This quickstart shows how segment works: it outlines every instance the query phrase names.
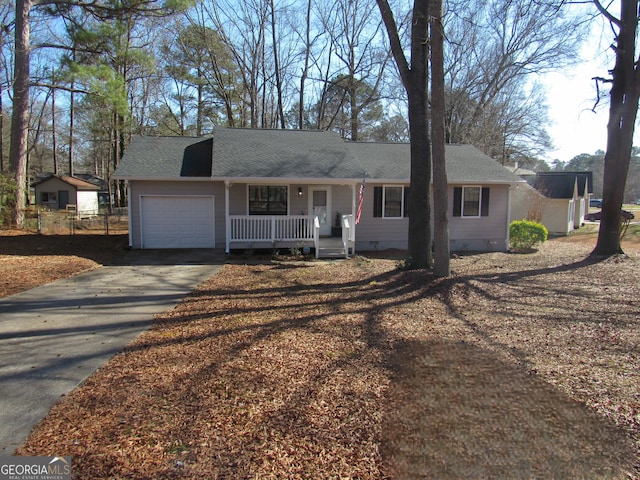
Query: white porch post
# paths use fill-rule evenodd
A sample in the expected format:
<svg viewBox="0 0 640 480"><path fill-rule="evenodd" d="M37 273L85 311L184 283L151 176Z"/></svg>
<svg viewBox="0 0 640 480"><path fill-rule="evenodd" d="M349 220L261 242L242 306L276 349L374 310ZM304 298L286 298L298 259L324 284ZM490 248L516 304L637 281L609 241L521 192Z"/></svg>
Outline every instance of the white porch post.
<svg viewBox="0 0 640 480"><path fill-rule="evenodd" d="M507 203L506 234L505 247L505 251L509 251L510 241L510 225L511 213L512 191L516 186L512 184L508 188Z"/></svg>
<svg viewBox="0 0 640 480"><path fill-rule="evenodd" d="M132 237L133 233L132 212L132 191L130 182L127 180L125 180L127 191L127 202L128 224L129 232L128 236L129 248L133 247L133 241ZM38 228L38 232L40 232L40 228ZM38 220L40 217L38 214Z"/></svg>
<svg viewBox="0 0 640 480"><path fill-rule="evenodd" d="M229 207L229 203L230 195L229 190L231 185L229 181L225 179L225 226L226 224L225 233L225 253L230 253L231 224Z"/></svg>

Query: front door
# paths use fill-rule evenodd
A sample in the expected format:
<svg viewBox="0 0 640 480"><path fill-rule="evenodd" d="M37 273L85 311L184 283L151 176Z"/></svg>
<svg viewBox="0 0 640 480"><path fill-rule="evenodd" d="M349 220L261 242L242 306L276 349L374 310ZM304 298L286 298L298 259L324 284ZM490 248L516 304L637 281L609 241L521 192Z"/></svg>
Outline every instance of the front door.
<svg viewBox="0 0 640 480"><path fill-rule="evenodd" d="M320 236L331 236L331 192L330 187L312 187L310 190L310 209L311 214L318 217L320 225Z"/></svg>
<svg viewBox="0 0 640 480"><path fill-rule="evenodd" d="M65 191L58 191L58 208L61 209L65 209L66 207L69 203L69 191L63 190Z"/></svg>

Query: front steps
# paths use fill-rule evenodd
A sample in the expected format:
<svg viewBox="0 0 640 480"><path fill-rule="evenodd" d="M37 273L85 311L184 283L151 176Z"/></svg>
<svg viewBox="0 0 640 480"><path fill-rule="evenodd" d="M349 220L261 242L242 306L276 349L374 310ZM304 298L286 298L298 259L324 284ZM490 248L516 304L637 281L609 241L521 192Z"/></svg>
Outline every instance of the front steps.
<svg viewBox="0 0 640 480"><path fill-rule="evenodd" d="M319 239L318 251L316 253L316 258L349 258L349 252L345 252L344 245L341 238L325 238L323 237Z"/></svg>

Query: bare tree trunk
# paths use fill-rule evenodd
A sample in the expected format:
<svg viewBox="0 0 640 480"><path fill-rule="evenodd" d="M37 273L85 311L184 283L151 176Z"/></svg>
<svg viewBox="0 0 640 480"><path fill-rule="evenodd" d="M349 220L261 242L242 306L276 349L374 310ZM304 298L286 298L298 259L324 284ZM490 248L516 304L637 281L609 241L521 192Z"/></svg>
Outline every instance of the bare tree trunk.
<svg viewBox="0 0 640 480"><path fill-rule="evenodd" d="M607 149L604 160L603 197L602 215L597 243L592 254L608 256L623 253L620 242L621 209L633 142L633 137L640 93L640 72L635 56L635 43L638 19L638 0L621 0L621 15L619 20L612 17L608 19L620 28L616 40L616 60L612 75L612 85L610 96L609 122L607 128ZM606 12L601 5L596 1L597 7Z"/></svg>
<svg viewBox="0 0 640 480"><path fill-rule="evenodd" d="M203 127L203 111L204 107L203 92L204 86L200 80L197 86L197 109L196 130L196 134L198 137L202 135Z"/></svg>
<svg viewBox="0 0 640 480"><path fill-rule="evenodd" d="M409 65L403 51L394 17L387 0L376 0L382 16L389 38L392 53L408 96L411 163L411 174L409 198L409 218L408 241L411 268L428 268L432 266L433 258L432 252L431 211L431 141L429 136L428 115L428 30L429 0L414 0L412 16L411 49L411 68Z"/></svg>
<svg viewBox="0 0 640 480"><path fill-rule="evenodd" d="M59 174L57 151L56 123L56 106L55 97L56 95L55 88L51 88L51 94L52 122L52 154L54 173L55 175Z"/></svg>
<svg viewBox="0 0 640 480"><path fill-rule="evenodd" d="M73 151L74 147L74 139L75 117L75 94L73 90L76 82L72 82L71 85L70 102L69 125L69 146L68 161L69 175L72 176L74 175L74 155Z"/></svg>
<svg viewBox="0 0 640 480"><path fill-rule="evenodd" d="M304 96L305 88L305 84L308 74L311 45L310 38L311 14L312 0L308 0L306 19L305 42L305 57L304 64L300 81L299 102L298 123L301 130L304 128L304 116L305 108L304 104L305 94Z"/></svg>
<svg viewBox="0 0 640 480"><path fill-rule="evenodd" d="M15 177L17 186L16 201L14 208L14 225L21 228L24 223L24 210L26 202L26 177L28 129L30 71L30 34L29 15L32 4L30 0L16 0L15 21L15 58L13 96L13 105L10 152L10 167Z"/></svg>
<svg viewBox="0 0 640 480"><path fill-rule="evenodd" d="M359 108L357 102L357 97L355 77L351 74L350 83L349 93L350 101L350 117L351 131L351 140L355 142L359 140Z"/></svg>
<svg viewBox="0 0 640 480"><path fill-rule="evenodd" d="M444 54L444 28L442 18L442 0L432 0L430 11L431 85L431 114L433 169L434 215L434 275L441 277L446 277L450 275L450 253L448 211L448 183L446 171L445 150L445 123L444 119L445 107Z"/></svg>
<svg viewBox="0 0 640 480"><path fill-rule="evenodd" d="M271 24L272 38L274 61L274 65L277 96L277 110L280 121L280 125L282 129L286 129L282 98L283 97L280 73L278 46L276 36L276 25L274 0L270 0L271 14Z"/></svg>
<svg viewBox="0 0 640 480"><path fill-rule="evenodd" d="M3 93L0 87L0 174L4 173L5 169L4 154L4 140L3 142L4 134L4 112L2 102L2 95Z"/></svg>

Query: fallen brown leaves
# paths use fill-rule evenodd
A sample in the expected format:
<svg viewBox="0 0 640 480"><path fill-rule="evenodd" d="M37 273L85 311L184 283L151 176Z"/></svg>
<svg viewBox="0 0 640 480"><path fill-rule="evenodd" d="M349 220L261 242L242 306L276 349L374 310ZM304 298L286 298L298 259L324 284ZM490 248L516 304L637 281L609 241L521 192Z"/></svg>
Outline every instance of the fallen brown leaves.
<svg viewBox="0 0 640 480"><path fill-rule="evenodd" d="M428 272L399 272L394 261L357 259L346 262L279 263L260 265L227 265L172 311L157 318L157 324L57 405L17 453L72 455L75 478L550 478L628 478L640 461L640 311L638 259L590 261L584 247L550 242L534 255L494 253L454 258L452 278L435 280Z"/></svg>
<svg viewBox="0 0 640 480"><path fill-rule="evenodd" d="M84 235L39 235L20 230L0 230L0 298L96 268L111 261L121 253L126 241L126 235L109 236L88 234Z"/></svg>

